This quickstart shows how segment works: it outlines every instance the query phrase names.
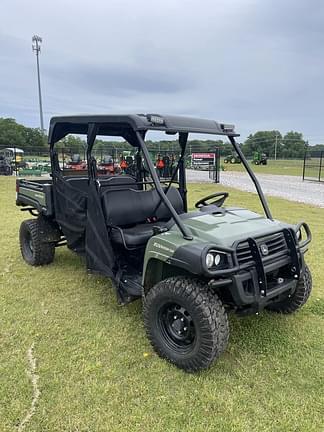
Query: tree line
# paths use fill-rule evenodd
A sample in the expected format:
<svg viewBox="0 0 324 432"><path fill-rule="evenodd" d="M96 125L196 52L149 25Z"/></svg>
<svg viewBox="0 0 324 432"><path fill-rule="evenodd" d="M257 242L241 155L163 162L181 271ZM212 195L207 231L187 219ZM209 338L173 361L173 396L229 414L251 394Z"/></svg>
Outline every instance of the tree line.
<svg viewBox="0 0 324 432"><path fill-rule="evenodd" d="M250 134L244 142L240 143L242 150L247 157L251 157L256 152L266 153L269 158L275 157L284 159L287 158L303 158L306 147L313 151L324 151L324 145L320 144L310 147L308 143L304 138L302 133L294 131L290 131L283 135L277 130L271 131L259 131L253 134ZM30 152L31 148L47 151L47 136L38 128L30 128L18 123L13 118L0 118L0 147L17 147ZM233 152L232 145L224 140L201 140L196 139L188 141L186 153L189 154L193 152L210 152L214 151L215 147L219 147L222 156L228 155ZM65 148L70 152L80 153L86 148L86 141L78 136L69 135L60 141L59 148ZM154 141L147 141L147 146L150 151L161 152L179 151L179 147L175 141L166 140ZM108 148L112 151L116 151L129 150L129 146L126 142L114 141L106 141L97 139L95 146L98 151L103 151Z"/></svg>

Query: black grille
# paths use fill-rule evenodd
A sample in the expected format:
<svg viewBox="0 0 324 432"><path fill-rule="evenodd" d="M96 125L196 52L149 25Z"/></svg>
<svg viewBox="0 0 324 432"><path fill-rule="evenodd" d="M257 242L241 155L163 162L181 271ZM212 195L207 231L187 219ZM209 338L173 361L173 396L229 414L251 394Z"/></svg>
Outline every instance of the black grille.
<svg viewBox="0 0 324 432"><path fill-rule="evenodd" d="M256 239L258 246L265 245L268 249L268 254L266 255L261 254L264 260L268 257L271 257L276 254L281 254L287 252L287 245L283 233L278 233L278 234ZM238 263L241 265L249 263L253 261L252 253L251 252L250 247L247 241L238 244L237 249L237 255Z"/></svg>

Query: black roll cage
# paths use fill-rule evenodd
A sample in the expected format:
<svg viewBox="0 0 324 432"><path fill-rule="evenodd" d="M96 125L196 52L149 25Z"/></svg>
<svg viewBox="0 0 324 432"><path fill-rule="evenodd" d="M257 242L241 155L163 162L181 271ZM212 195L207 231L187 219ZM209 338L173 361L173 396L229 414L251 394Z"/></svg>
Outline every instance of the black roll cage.
<svg viewBox="0 0 324 432"><path fill-rule="evenodd" d="M234 133L234 127L221 124L208 120L190 119L183 117L160 116L153 114L148 115L108 116L105 123L105 116L81 116L52 118L50 126L49 139L52 173L54 182L59 168L57 154L55 150L55 143L70 133L82 133L87 135L87 151L86 149L89 183L94 182L98 191L98 182L96 168L96 161L92 154L92 149L100 127L105 131L99 135L116 136L121 136L131 145L141 150L150 173L153 183L160 198L170 212L171 216L186 240L193 240L192 234L175 210L166 194L174 178L172 178L165 192L162 187L145 143L145 137L147 130L155 130L164 131L168 134L179 134L179 142L181 149L181 155L176 169L179 173L179 187L183 195L184 207L187 212L185 169L184 162L184 156L189 133L202 133L223 135L227 136L241 160L256 189L265 214L268 219L273 219L265 196L259 182L235 139L238 134ZM154 116L161 119L163 126L150 122L147 126L148 119ZM115 122L110 126L111 117ZM173 125L178 120L178 128ZM172 124L168 129L168 122ZM194 126L189 126L192 121ZM142 118L145 117L146 124Z"/></svg>

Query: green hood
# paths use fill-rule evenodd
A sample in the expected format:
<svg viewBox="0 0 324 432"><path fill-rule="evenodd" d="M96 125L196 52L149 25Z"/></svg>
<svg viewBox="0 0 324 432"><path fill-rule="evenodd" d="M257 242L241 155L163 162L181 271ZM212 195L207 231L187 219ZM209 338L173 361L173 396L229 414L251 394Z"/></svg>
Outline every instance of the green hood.
<svg viewBox="0 0 324 432"><path fill-rule="evenodd" d="M245 240L249 237L255 237L267 235L289 226L278 221L268 219L254 212L245 209L235 208L229 208L222 214L202 214L183 220L184 224L190 228L194 237L194 241L204 242L208 242L228 247L231 247L234 242L238 240Z"/></svg>

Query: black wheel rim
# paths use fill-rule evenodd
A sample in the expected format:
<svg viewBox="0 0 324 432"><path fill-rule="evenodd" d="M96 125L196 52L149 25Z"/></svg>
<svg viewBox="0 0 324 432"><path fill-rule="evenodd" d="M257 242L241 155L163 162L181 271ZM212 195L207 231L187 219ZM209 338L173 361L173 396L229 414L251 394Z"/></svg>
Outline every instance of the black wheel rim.
<svg viewBox="0 0 324 432"><path fill-rule="evenodd" d="M196 332L194 322L190 314L186 309L186 308L177 303L172 302L168 302L159 309L158 316L158 327L165 343L169 349L175 350L181 353L185 353L191 350L196 341Z"/></svg>

